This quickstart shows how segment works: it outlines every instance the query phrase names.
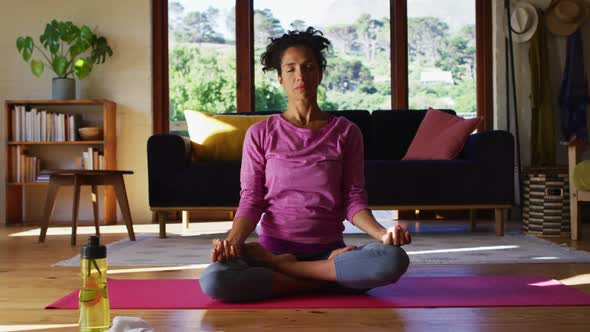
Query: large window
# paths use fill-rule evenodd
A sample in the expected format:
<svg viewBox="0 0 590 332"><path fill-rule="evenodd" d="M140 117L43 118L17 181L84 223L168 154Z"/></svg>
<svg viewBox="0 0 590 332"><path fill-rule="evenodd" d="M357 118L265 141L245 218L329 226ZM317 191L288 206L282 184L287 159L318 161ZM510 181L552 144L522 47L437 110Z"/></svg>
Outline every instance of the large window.
<svg viewBox="0 0 590 332"><path fill-rule="evenodd" d="M320 89L319 104L325 110L363 109L450 108L465 116L477 115L485 118L481 129L492 129L492 90L491 5L489 0L367 0L301 0L297 2L266 0L152 0L153 42L153 84L154 132L182 131L183 111L189 109L219 113L261 110L284 110L287 103L274 73L264 75L260 69L259 58L269 36L276 36L287 30L313 26L323 31L333 43L333 54L328 57L328 67Z"/></svg>
<svg viewBox="0 0 590 332"><path fill-rule="evenodd" d="M303 30L310 26L320 30L332 43L332 51L327 59L328 65L319 91L318 102L323 110L340 110L363 109L370 110L391 108L390 34L389 0L369 1L350 1L346 2L307 0L293 2L270 0L254 0L254 14L255 110L284 110L286 106L286 97L277 81L276 72L263 74L259 59L268 42L268 38L280 36L288 30Z"/></svg>
<svg viewBox="0 0 590 332"><path fill-rule="evenodd" d="M168 50L170 126L171 131L184 132L186 127L184 123L184 110L195 110L216 113L236 112L236 58L235 35L235 0L205 0L201 1L181 0L170 0L168 4Z"/></svg>
<svg viewBox="0 0 590 332"><path fill-rule="evenodd" d="M416 109L431 107L436 108L452 109L464 116L476 116L476 56L475 1L437 0L408 0L408 20L407 24L408 36L408 62L409 108Z"/></svg>

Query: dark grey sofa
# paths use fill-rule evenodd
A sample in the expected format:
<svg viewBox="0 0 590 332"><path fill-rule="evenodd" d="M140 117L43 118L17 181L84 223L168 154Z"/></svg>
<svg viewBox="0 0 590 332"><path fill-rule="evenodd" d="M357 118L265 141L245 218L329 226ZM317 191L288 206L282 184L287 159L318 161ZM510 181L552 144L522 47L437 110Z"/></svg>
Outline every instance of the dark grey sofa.
<svg viewBox="0 0 590 332"><path fill-rule="evenodd" d="M470 135L459 156L454 160L435 160L401 161L411 142L425 114L426 110L388 110L384 111L334 111L329 113L339 116L344 116L358 125L364 135L366 188L371 209L429 210L462 209L468 210L494 209L496 218L496 233L503 236L504 211L513 205L514 195L514 182L513 136L507 131L495 130ZM240 181L240 161L191 161L191 143L186 137L170 134L158 134L150 137L147 144L149 188L149 204L160 226L160 236L165 237L165 222L160 213L168 211L221 210L234 211L239 203ZM274 112L255 112L243 115L266 114Z"/></svg>

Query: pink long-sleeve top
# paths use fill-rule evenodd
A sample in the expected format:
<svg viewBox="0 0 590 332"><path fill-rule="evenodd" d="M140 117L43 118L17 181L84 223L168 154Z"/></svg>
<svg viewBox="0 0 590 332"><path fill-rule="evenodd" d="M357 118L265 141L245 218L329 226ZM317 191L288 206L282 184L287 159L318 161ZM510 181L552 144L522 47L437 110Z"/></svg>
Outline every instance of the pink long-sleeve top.
<svg viewBox="0 0 590 332"><path fill-rule="evenodd" d="M245 217L254 221L260 221L259 240L266 249L276 253L308 253L332 250L343 246L344 219L351 221L356 213L368 207L364 179L364 157L362 133L357 126L345 118L330 115L326 124L319 129L300 128L291 123L279 113L251 126L247 132L244 143L242 156L240 204L235 217Z"/></svg>

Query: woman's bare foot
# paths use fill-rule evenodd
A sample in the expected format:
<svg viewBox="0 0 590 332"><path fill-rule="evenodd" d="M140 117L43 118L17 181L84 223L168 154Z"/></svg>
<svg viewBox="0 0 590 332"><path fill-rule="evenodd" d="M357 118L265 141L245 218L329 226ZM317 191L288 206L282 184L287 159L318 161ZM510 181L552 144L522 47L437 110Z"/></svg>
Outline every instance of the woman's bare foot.
<svg viewBox="0 0 590 332"><path fill-rule="evenodd" d="M244 243L243 250L244 248L244 254L251 257L255 258L265 263L270 263L273 258L273 254L264 248L260 243L256 242L250 242L248 243Z"/></svg>
<svg viewBox="0 0 590 332"><path fill-rule="evenodd" d="M270 266L290 261L297 261L296 257L291 254L287 254L275 255L270 252L263 247L259 242L244 243L244 251L245 255L253 257L257 259Z"/></svg>
<svg viewBox="0 0 590 332"><path fill-rule="evenodd" d="M279 255L274 255L273 258L273 263L271 264L276 265L282 263L290 262L294 262L298 261L296 257L292 254L283 254Z"/></svg>

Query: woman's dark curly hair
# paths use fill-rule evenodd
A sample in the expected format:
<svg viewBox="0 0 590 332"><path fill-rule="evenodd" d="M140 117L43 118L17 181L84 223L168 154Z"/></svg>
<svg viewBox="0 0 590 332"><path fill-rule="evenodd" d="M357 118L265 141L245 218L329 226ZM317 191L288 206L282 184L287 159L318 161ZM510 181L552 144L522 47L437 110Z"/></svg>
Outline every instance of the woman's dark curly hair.
<svg viewBox="0 0 590 332"><path fill-rule="evenodd" d="M322 72L326 70L327 62L323 51L331 45L331 43L328 39L324 37L322 32L311 27L309 27L304 31L290 31L277 38L270 38L270 44L266 46L266 51L262 54L260 59L263 66L262 70L265 72L273 70L277 70L278 75L281 75L281 59L286 49L293 46L306 46L312 51L319 65Z"/></svg>

